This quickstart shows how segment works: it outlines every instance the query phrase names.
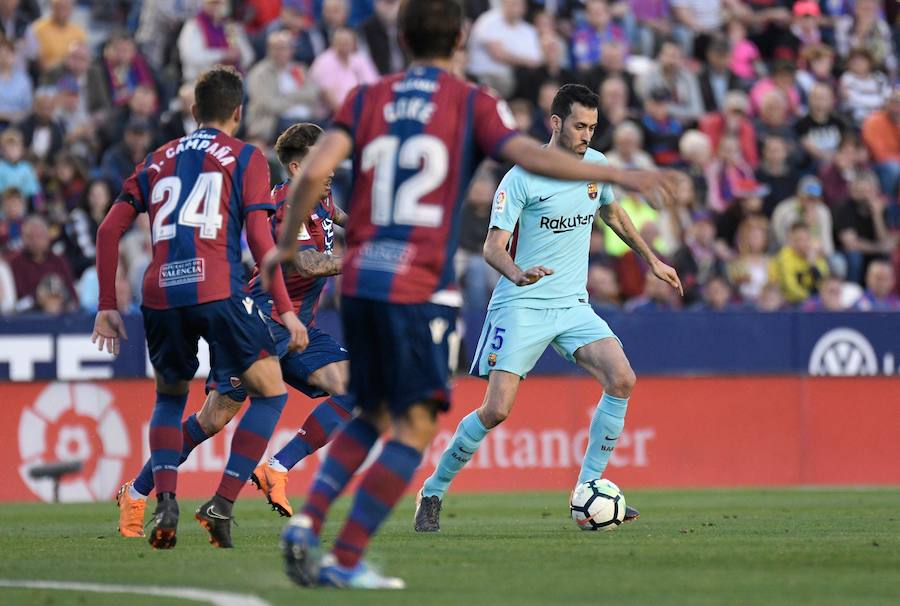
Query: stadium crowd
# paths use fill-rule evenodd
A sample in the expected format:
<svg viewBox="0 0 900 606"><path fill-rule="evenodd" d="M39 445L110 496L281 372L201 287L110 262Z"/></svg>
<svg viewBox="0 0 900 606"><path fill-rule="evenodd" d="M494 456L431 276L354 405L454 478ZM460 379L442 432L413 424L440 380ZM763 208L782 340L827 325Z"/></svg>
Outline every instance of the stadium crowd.
<svg viewBox="0 0 900 606"><path fill-rule="evenodd" d="M646 270L643 261L598 220L593 231L588 287L593 305L602 309L649 310L900 310L900 70L900 10L893 0L542 0L467 0L468 38L456 61L458 74L492 87L505 98L520 129L545 142L550 137L549 105L558 86L580 81L599 93L602 113L592 144L615 164L634 168L665 167L687 174L675 206L658 208L624 190L616 194L647 241L679 272L686 288L684 300ZM232 64L245 74L247 100L241 137L267 151L274 184L283 177L271 147L280 130L299 120L325 124L353 86L404 68L407 61L396 37L398 0L151 0L138 1L0 0L0 314L95 311L99 294L94 256L96 231L123 181L154 146L192 131L192 80L212 64ZM457 263L467 308L484 309L497 275L480 256L495 190L507 167L485 163L476 176L464 205ZM151 247L145 216L123 241L117 290L122 311L136 310ZM337 202L346 194L347 180L338 174L334 185ZM323 305L335 303L333 278Z"/></svg>

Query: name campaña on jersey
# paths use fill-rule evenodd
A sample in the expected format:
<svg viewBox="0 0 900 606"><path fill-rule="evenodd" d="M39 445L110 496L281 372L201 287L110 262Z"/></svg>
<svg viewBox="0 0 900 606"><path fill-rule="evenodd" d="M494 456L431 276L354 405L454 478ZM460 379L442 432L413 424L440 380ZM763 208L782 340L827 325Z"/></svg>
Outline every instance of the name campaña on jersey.
<svg viewBox="0 0 900 606"><path fill-rule="evenodd" d="M568 217L561 216L554 218L543 216L540 219L539 227L542 229L548 229L557 234L571 231L581 226L589 226L593 224L595 218L594 214L579 215Z"/></svg>
<svg viewBox="0 0 900 606"><path fill-rule="evenodd" d="M193 150L202 151L214 157L218 160L222 167L226 167L236 161L231 147L227 145L222 145L218 142L214 142L216 134L200 132L199 131L180 139L176 147L168 147L165 151L165 155L167 159L172 159L177 155L187 150ZM160 169L160 165L154 164L150 168Z"/></svg>

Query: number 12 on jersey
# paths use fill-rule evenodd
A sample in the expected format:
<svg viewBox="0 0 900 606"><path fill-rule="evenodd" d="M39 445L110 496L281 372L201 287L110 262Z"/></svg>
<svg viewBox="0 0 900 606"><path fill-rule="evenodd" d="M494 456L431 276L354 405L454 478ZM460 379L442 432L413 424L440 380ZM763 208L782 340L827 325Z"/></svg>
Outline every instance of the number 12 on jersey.
<svg viewBox="0 0 900 606"><path fill-rule="evenodd" d="M370 142L361 153L361 171L374 170L372 193L371 223L378 226L403 225L437 228L442 224L444 211L440 205L421 202L422 198L443 185L448 173L448 150L440 139L431 135L422 134L413 136L401 143L399 137L392 135L381 135ZM416 172L405 179L395 191L397 168Z"/></svg>

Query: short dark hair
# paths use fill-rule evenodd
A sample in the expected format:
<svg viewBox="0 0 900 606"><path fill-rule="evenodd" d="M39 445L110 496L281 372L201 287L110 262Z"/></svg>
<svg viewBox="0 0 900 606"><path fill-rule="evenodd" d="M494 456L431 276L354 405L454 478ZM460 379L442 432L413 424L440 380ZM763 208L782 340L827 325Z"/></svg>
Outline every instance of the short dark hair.
<svg viewBox="0 0 900 606"><path fill-rule="evenodd" d="M404 0L399 11L399 29L406 47L413 59L448 58L452 56L462 30L463 22L463 10L459 0Z"/></svg>
<svg viewBox="0 0 900 606"><path fill-rule="evenodd" d="M600 102L599 96L584 85L578 84L564 84L557 92L551 106L551 115L557 115L563 122L572 113L572 104L577 103L589 109L598 109Z"/></svg>
<svg viewBox="0 0 900 606"><path fill-rule="evenodd" d="M242 105L244 92L243 81L240 75L232 66L215 66L202 74L198 79L195 85L195 101L197 108L197 118L200 123L213 122L224 122L228 120L236 109Z"/></svg>
<svg viewBox="0 0 900 606"><path fill-rule="evenodd" d="M324 131L318 125L311 123L296 123L287 128L278 138L275 144L275 152L281 164L285 166L293 161L300 161L307 155L309 148L313 146Z"/></svg>

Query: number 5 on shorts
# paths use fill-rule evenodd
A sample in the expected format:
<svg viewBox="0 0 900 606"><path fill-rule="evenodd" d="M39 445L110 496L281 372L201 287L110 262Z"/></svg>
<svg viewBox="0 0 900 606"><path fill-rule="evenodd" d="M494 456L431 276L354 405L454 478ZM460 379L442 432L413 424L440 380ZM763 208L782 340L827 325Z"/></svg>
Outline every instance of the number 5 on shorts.
<svg viewBox="0 0 900 606"><path fill-rule="evenodd" d="M493 335L491 338L491 348L494 350L498 350L502 348L504 340L503 335L507 330L496 326Z"/></svg>

